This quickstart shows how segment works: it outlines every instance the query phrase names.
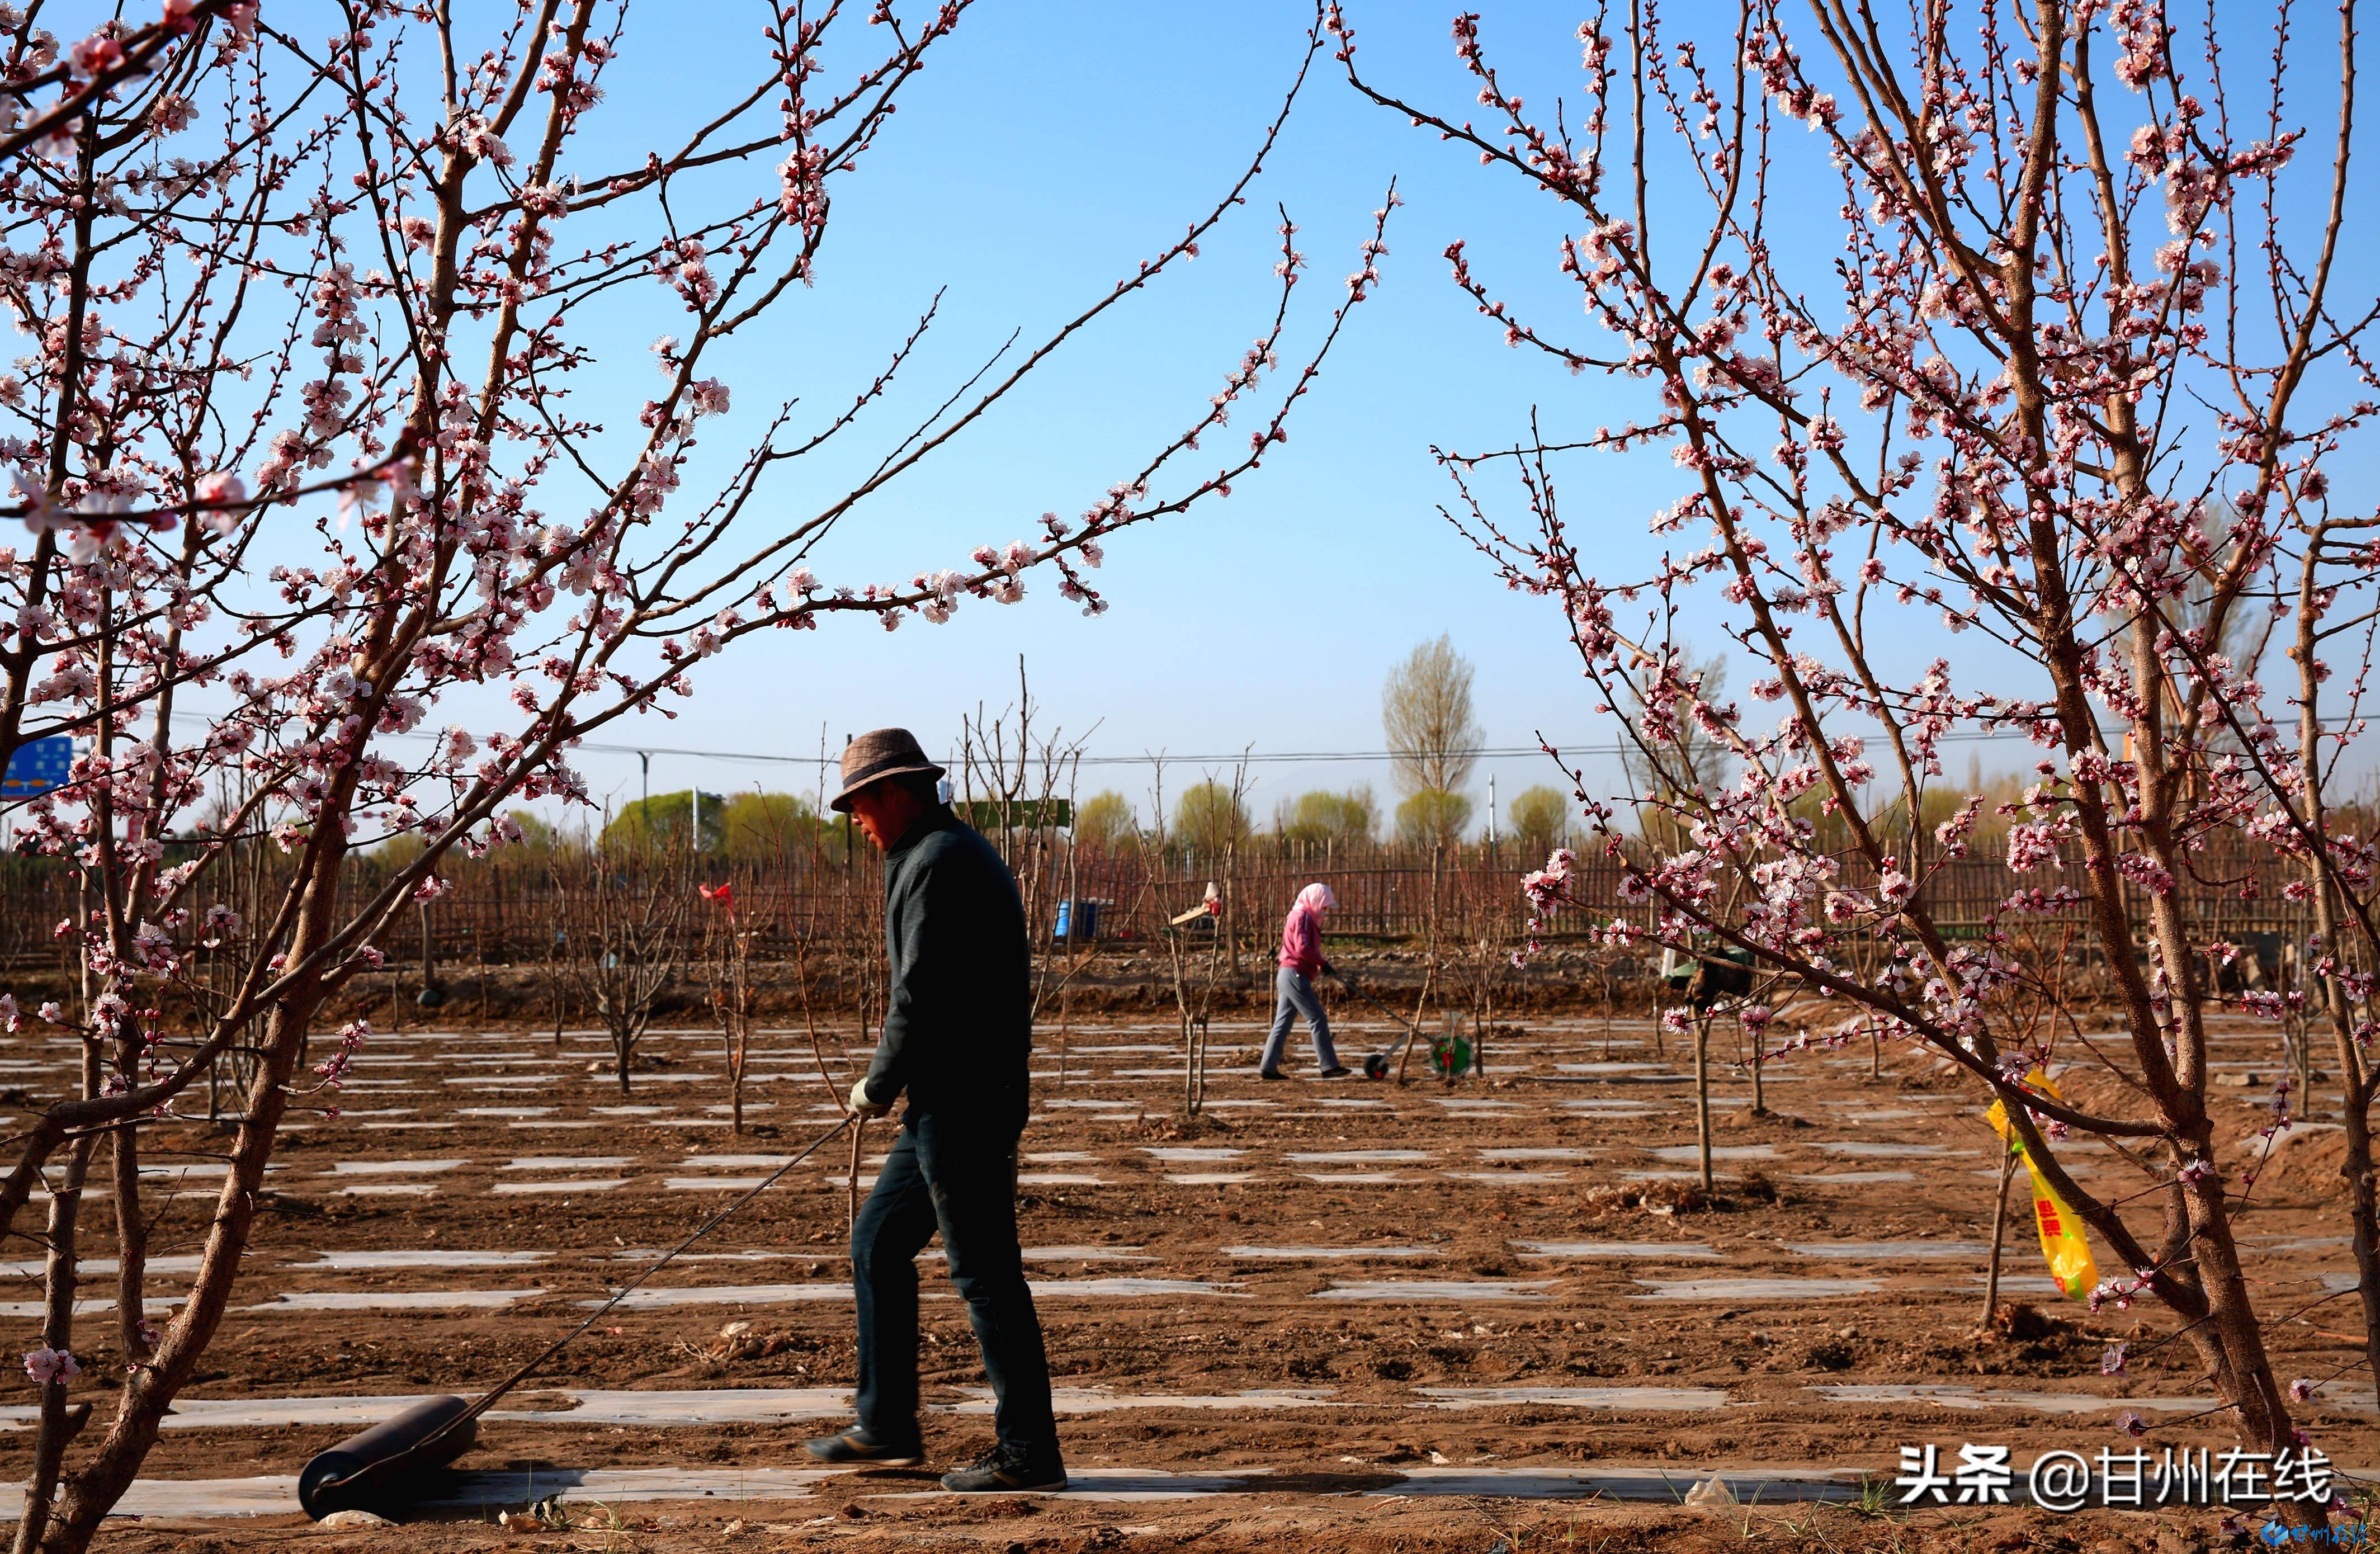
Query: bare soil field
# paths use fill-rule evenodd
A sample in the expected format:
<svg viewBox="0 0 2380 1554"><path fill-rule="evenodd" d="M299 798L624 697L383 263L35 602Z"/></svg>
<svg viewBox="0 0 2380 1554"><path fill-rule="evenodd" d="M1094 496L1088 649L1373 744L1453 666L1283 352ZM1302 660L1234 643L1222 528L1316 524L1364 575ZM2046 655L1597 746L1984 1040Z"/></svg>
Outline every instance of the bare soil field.
<svg viewBox="0 0 2380 1554"><path fill-rule="evenodd" d="M1718 1195L1696 1186L1691 1062L1641 1022L1542 1016L1498 1033L1484 1079L1257 1083L1251 1025L1217 1029L1205 1112L1185 1123L1171 1022L1112 1020L1043 1041L1020 1177L1025 1237L1050 1350L1074 1489L1059 1497L950 1498L931 1476L990 1444L989 1405L962 1306L925 1262L929 1468L891 1474L821 1471L799 1445L844 1422L853 1366L840 1140L659 1276L484 1422L480 1444L402 1527L318 1530L295 1512L294 1475L310 1454L422 1394L477 1391L549 1342L709 1213L832 1124L836 1113L797 1034L772 1031L755 1060L744 1135L730 1132L715 1035L660 1034L624 1098L595 1033L453 1028L375 1036L332 1118L309 1118L287 1139L236 1309L104 1543L119 1549L336 1549L832 1548L1446 1549L1806 1548L2160 1549L2222 1547L2221 1512L1963 1507L1902 1517L1874 1503L1907 1445L2007 1444L2019 1468L2046 1450L2130 1450L2119 1414L2144 1417L2147 1451L2232 1444L2166 1317L2061 1300L2045 1274L2017 1182L1997 1319L1981 1319L1998 1148L1968 1087L1924 1058L1888 1052L1878 1081L1864 1050L1771 1065L1762 1117L1732 1065L1717 1086ZM2350 1271L2319 1110L2256 1178L2241 1224L2283 1375L2325 1383L2300 1418L2344 1470L2380 1463L2369 1377L2357 1368ZM202 1121L154 1130L156 1296L170 1305L213 1201L222 1136ZM18 1038L0 1076L38 1099L68 1080L70 1051ZM105 1410L109 1285L93 1281L79 1385ZM30 1348L38 1323L38 1265L22 1247L0 1309ZM2268 1080L2277 1043L2244 1026L2221 1036L2217 1070ZM0 1417L7 1478L25 1474L32 1387L20 1378ZM2221 1121L2235 1140L2265 1121L2264 1089L2234 1086ZM1738 1504L1687 1508L1684 1496L1716 1475ZM2118 1181L2123 1161L2078 1143L2080 1170ZM2130 1341L2128 1374L2102 1377L2102 1350ZM865 1141L862 1186L891 1135L879 1123ZM1388 1039L1353 1021L1342 1053ZM85 1209L87 1234L109 1236L104 1199Z"/></svg>

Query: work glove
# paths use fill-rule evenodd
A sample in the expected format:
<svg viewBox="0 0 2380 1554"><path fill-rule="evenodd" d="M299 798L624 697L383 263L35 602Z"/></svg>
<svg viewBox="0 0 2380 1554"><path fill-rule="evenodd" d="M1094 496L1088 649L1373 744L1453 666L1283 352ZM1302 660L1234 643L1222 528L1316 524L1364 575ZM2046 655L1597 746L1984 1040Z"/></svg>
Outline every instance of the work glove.
<svg viewBox="0 0 2380 1554"><path fill-rule="evenodd" d="M864 1119L881 1118L889 1112L889 1105L876 1103L870 1097L867 1087L867 1077L863 1075L855 1083L849 1097L849 1107L856 1115Z"/></svg>

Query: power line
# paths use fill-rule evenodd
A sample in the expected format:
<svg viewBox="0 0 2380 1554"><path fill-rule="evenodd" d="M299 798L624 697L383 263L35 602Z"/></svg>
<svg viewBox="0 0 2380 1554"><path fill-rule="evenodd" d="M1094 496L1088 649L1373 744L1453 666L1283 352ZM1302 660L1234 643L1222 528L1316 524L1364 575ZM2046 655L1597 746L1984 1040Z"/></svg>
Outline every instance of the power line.
<svg viewBox="0 0 2380 1554"><path fill-rule="evenodd" d="M1250 765L1386 760L1399 759L1400 752L1381 750L1242 752L1216 755L1179 755L1165 751L1145 751L1136 755L1081 755L1080 763L1086 766L1149 765L1160 760L1172 765L1231 765L1245 760ZM840 755L805 756L636 745L581 743L576 749L608 754L661 755L735 761L824 766L839 765ZM1539 746L1456 747L1443 753L1452 758L1488 759L1538 758L1546 753ZM2022 729L1950 731L1937 737L1940 743L1961 743L2024 736ZM1562 756L1617 756L1633 752L1634 747L1611 743L1555 747Z"/></svg>
<svg viewBox="0 0 2380 1554"><path fill-rule="evenodd" d="M1247 751L1220 754L1179 755L1162 750L1128 754L1088 754L1058 758L1062 763L1078 759L1082 766L1150 766L1160 761L1185 766L1273 765L1383 761L1399 759L1399 752L1383 749L1358 750ZM840 764L840 754L803 755L633 744L582 742L572 748L579 751L645 758L662 756L735 762L832 768ZM1453 758L1495 760L1543 758L1545 751L1537 745L1503 747L1481 746L1451 749L1443 753ZM2026 737L2024 729L2010 727L1996 729L1957 729L1937 735L1937 744L1962 744ZM1633 746L1608 743L1555 746L1563 758L1600 756L1614 757L1635 753ZM172 715L178 720L214 721L208 713L179 710ZM381 738L436 739L437 734L410 732Z"/></svg>

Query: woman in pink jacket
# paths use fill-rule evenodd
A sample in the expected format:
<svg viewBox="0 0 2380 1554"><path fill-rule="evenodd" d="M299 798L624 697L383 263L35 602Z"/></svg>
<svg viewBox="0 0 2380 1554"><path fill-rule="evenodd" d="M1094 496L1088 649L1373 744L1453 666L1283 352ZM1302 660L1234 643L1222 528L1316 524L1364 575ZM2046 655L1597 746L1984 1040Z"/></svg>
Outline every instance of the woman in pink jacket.
<svg viewBox="0 0 2380 1554"><path fill-rule="evenodd" d="M1278 961L1276 1014L1257 1071L1259 1079L1277 1080L1286 1077L1280 1072L1293 1018L1302 1014L1310 1027L1320 1078L1340 1078L1350 1072L1337 1062L1325 1010L1309 978L1316 973L1332 970L1321 952L1322 931L1335 904L1335 896L1328 885L1317 881L1302 889L1285 921Z"/></svg>

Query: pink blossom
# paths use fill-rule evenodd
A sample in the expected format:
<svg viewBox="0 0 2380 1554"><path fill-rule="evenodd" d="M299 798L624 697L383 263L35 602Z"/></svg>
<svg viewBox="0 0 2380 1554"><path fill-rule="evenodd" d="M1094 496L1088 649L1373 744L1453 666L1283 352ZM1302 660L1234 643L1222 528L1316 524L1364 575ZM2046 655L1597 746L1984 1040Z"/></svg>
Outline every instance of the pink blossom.
<svg viewBox="0 0 2380 1554"><path fill-rule="evenodd" d="M370 1021L358 1019L342 1027L338 1034L336 1048L322 1063L315 1065L314 1073L322 1079L322 1087L334 1090L340 1088L356 1058L370 1033Z"/></svg>
<svg viewBox="0 0 2380 1554"><path fill-rule="evenodd" d="M70 50L70 62L77 76L90 78L115 69L123 64L125 56L120 43L114 36L100 34L84 39Z"/></svg>
<svg viewBox="0 0 2380 1554"><path fill-rule="evenodd" d="M19 5L0 6L19 91L0 94L0 127L40 136L1 197L17 237L0 257L22 353L0 375L0 453L25 529L0 548L0 673L11 729L80 737L64 789L10 805L14 849L91 883L55 944L87 1002L41 1014L101 1055L105 1078L80 1125L129 1129L178 1118L227 1041L280 1043L265 1066L283 1073L326 1008L361 1003L393 912L440 897L462 858L525 840L515 803L594 814L602 793L575 764L584 742L661 715L758 625L817 631L946 617L970 597L1019 602L1037 566L1088 613L1107 606L1087 580L1109 534L1226 492L1254 461L1196 451L1216 408L1193 394L1179 420L1144 440L1090 449L1111 482L1078 520L1053 516L971 568L936 570L925 554L887 565L915 586L823 584L810 567L904 532L883 488L990 409L1073 333L1055 324L913 437L882 418L926 323L891 339L872 381L795 382L742 435L718 363L777 352L771 367L819 379L779 306L818 255L867 251L826 235L832 186L878 155L896 99L965 6L929 7L871 38L860 12L771 10L764 45L710 57L707 89L744 115L686 162L683 138L632 107L590 140L579 132L638 33L491 30L456 61L453 93L409 63L435 55L436 20L415 6L351 6L328 39L263 30L249 0L159 0L78 44L30 27ZM1232 398L1270 431L1307 395L1354 299L1289 317L1281 287L1229 380ZM656 358L668 383L641 422L613 411L605 390L665 324ZM1128 303L1231 213L1215 210L1080 321ZM359 1021L311 1052L321 1089L341 1085L370 1035ZM780 463L823 450L799 467L841 472L790 517ZM1312 353L1284 366L1274 349L1302 321L1318 323ZM356 851L400 838L361 888L348 889ZM35 1375L62 1381L73 1357L43 1350ZM1359 261L1370 289L1384 212ZM23 1025L17 998L0 995L0 1027ZM200 1035L166 1036L193 1009Z"/></svg>
<svg viewBox="0 0 2380 1554"><path fill-rule="evenodd" d="M73 1379L79 1372L79 1365L70 1352L52 1348L44 1344L23 1354L23 1365L28 1375L39 1384L63 1383Z"/></svg>
<svg viewBox="0 0 2380 1554"><path fill-rule="evenodd" d="M194 500L212 509L203 516L207 525L218 534L230 533L246 516L240 506L247 501L247 488L241 478L234 472L218 471L203 476L196 482L193 492Z"/></svg>

